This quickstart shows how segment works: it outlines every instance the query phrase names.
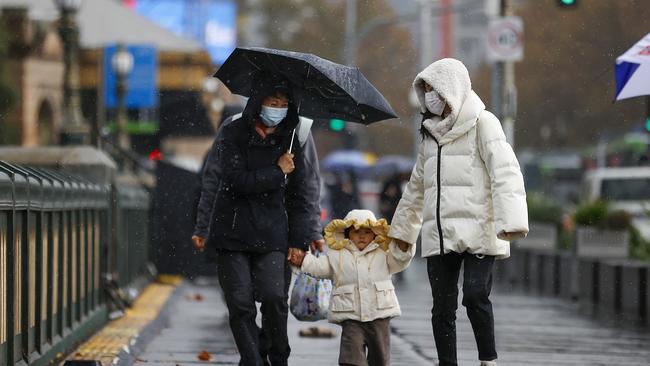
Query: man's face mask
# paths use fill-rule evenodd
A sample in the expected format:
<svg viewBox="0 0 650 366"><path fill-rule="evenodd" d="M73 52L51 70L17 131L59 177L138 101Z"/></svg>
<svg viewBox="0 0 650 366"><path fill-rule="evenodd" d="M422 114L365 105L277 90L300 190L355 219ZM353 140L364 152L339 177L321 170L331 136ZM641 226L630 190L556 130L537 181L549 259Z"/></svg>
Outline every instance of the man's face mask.
<svg viewBox="0 0 650 366"><path fill-rule="evenodd" d="M428 110L435 115L442 116L442 114L446 105L445 101L441 99L435 91L425 93L425 104Z"/></svg>
<svg viewBox="0 0 650 366"><path fill-rule="evenodd" d="M266 106L262 106L260 114L261 119L264 125L268 127L273 127L278 125L286 116L288 111L287 107L282 108L278 108Z"/></svg>

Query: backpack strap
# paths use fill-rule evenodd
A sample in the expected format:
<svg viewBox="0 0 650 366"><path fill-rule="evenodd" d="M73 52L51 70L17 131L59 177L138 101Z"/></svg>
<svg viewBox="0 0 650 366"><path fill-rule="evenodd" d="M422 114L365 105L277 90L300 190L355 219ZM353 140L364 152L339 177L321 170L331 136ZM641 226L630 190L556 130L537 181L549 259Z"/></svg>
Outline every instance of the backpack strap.
<svg viewBox="0 0 650 366"><path fill-rule="evenodd" d="M297 137L301 147L303 147L307 140L310 132L311 127L313 123L313 119L308 118L300 116L299 118L299 122L296 128Z"/></svg>

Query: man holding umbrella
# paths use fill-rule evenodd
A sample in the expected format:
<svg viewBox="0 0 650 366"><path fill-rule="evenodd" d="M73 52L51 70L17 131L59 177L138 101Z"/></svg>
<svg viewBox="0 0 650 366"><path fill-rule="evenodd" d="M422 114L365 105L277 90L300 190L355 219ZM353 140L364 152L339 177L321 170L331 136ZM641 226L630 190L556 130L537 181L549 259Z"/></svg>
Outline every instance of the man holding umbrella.
<svg viewBox="0 0 650 366"><path fill-rule="evenodd" d="M395 113L385 99L357 69L337 64L310 54L252 47L235 49L215 75L234 93L250 97L241 117L224 122L206 164L199 213L212 212L208 232L196 232L192 239L197 250L204 250L206 235L217 254L218 277L226 298L232 332L241 356L240 365L286 365L290 352L287 335L288 291L290 275L287 259L303 256L311 240L312 248L322 250L323 240L314 240L314 217L320 216L313 201L317 198L318 178L305 155L309 155L310 149L294 140L300 115L312 118L338 118L365 124L395 117ZM255 322L256 313L255 300L261 301L263 341ZM216 192L213 199L205 199L204 192ZM204 189L211 184L213 189Z"/></svg>
<svg viewBox="0 0 650 366"><path fill-rule="evenodd" d="M312 211L313 206L309 200L313 198L310 191L318 182L318 177L308 171L302 148L298 143L293 144L291 151L293 131L298 123L297 109L291 99L292 92L287 81L279 76L260 73L254 76L254 87L241 117L224 123L207 163L205 175L219 175L209 234L211 250L216 250L219 281L223 289L229 311L230 326L241 356L240 365L263 365L268 361L263 359L260 350L268 347L268 359L272 365L286 365L290 350L286 329L288 312L287 295L290 272L286 261L287 257L307 250L313 236L313 217L320 214ZM262 303L262 325L270 344L262 346L255 320L256 314L255 298ZM194 244L200 251L205 247L204 233L196 233Z"/></svg>

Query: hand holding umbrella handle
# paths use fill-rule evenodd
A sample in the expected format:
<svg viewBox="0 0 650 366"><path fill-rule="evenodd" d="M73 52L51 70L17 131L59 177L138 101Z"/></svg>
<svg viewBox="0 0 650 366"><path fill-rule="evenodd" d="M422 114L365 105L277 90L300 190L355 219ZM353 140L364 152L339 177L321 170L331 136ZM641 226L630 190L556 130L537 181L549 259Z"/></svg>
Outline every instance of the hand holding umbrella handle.
<svg viewBox="0 0 650 366"><path fill-rule="evenodd" d="M295 166L293 160L294 156L291 152L287 152L281 156L278 161L277 164L281 169L285 176L290 173L295 169Z"/></svg>

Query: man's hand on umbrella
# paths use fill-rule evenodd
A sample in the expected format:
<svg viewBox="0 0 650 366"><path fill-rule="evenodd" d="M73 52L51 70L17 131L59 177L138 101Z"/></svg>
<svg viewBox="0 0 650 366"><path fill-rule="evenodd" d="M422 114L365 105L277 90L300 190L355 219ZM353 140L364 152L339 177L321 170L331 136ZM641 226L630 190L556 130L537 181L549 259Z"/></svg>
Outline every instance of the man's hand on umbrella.
<svg viewBox="0 0 650 366"><path fill-rule="evenodd" d="M191 239L194 246L199 252L203 252L205 248L205 238L195 235L193 235Z"/></svg>
<svg viewBox="0 0 650 366"><path fill-rule="evenodd" d="M288 174L292 172L295 168L294 161L293 162L294 154L287 152L280 157L277 163L277 164L281 169L284 174Z"/></svg>
<svg viewBox="0 0 650 366"><path fill-rule="evenodd" d="M310 249L312 253L316 252L317 251L322 253L323 252L324 252L325 247L325 243L324 239L320 238L322 239L313 240L310 245Z"/></svg>

